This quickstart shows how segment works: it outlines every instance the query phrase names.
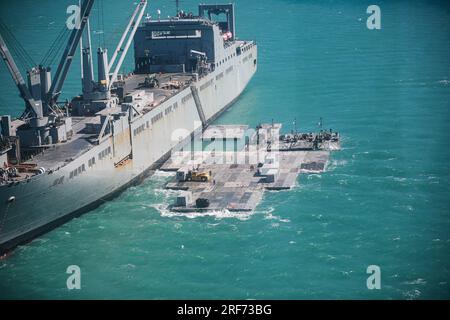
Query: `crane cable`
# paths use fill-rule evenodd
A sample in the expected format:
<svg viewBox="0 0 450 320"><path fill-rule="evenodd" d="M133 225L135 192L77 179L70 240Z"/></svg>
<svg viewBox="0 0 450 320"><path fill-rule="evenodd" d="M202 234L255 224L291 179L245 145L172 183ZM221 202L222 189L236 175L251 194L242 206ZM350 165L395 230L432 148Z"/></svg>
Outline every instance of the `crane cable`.
<svg viewBox="0 0 450 320"><path fill-rule="evenodd" d="M60 48L62 40L66 38L68 30L66 26L64 25L53 42L44 56L41 61L41 65L47 65L49 61L53 60L55 55L58 53L58 49Z"/></svg>
<svg viewBox="0 0 450 320"><path fill-rule="evenodd" d="M29 70L35 66L36 64L32 58L27 52L14 35L2 20L0 18L0 31L11 52L15 55L18 62L21 67L26 70Z"/></svg>
<svg viewBox="0 0 450 320"><path fill-rule="evenodd" d="M64 28L65 30L59 39L57 43L53 52L49 58L49 59L47 62L49 66L53 65L53 64L58 57L59 56L60 56L67 42L67 38L69 37L70 31L66 28Z"/></svg>
<svg viewBox="0 0 450 320"><path fill-rule="evenodd" d="M11 40L12 44L17 47L17 49L21 54L24 59L29 63L33 65L35 65L35 63L33 59L24 48L14 35L2 20L0 20L0 23L4 30Z"/></svg>

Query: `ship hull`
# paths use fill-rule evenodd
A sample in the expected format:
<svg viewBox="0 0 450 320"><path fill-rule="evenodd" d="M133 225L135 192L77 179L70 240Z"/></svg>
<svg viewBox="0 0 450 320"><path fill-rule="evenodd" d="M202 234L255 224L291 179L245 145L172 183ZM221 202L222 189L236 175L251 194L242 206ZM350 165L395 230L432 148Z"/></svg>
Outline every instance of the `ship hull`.
<svg viewBox="0 0 450 320"><path fill-rule="evenodd" d="M0 253L4 253L49 231L60 225L93 209L118 195L132 185L139 184L169 158L172 150L186 144L207 125L218 117L237 100L257 70L256 60L257 52L257 45L251 45L245 55L237 57L195 83L193 88L186 88L131 124L127 136L109 138L99 146L91 150L72 163L51 174L41 175L22 183L0 187ZM101 150L109 147L113 150L110 155L75 179L67 179L70 173ZM134 155L122 165L117 165L128 151ZM141 134L133 135L134 128L146 128ZM198 100L191 96L195 90L198 94ZM158 121L152 122L159 113L165 116L157 117ZM14 201L9 200L14 197Z"/></svg>

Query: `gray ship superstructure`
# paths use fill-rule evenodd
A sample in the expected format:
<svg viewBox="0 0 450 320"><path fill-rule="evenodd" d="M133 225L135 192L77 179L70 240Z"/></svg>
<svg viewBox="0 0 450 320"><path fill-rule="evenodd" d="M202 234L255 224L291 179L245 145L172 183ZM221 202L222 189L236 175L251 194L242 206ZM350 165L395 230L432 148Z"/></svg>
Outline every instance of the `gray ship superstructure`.
<svg viewBox="0 0 450 320"><path fill-rule="evenodd" d="M3 252L97 206L132 184L139 182L162 164L170 155L172 149L180 147L201 131L237 99L257 70L257 45L252 41L244 41L236 39L234 5L199 5L198 16L180 11L175 17L163 20L158 17L143 16L148 2L142 0L137 6L116 49L109 60L107 49L91 50L89 15L93 4L92 0L82 2L80 25L71 32L65 52L53 78L49 68L39 66L28 72L26 84L15 64L4 39L0 37L1 53L26 105L24 114L13 122L8 115L1 118L0 160L2 164L0 174L0 251ZM82 94L67 103L57 102L77 47L82 49ZM118 74L125 56L134 41L135 71L130 74ZM226 21L216 22L211 19L216 15L225 15ZM92 60L95 55L98 60L95 80Z"/></svg>

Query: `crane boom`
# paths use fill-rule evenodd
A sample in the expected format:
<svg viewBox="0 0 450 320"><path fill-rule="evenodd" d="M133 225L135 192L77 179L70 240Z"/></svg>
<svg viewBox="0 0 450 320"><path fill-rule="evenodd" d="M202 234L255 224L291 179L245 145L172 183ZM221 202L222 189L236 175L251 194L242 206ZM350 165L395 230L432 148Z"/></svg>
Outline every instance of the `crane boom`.
<svg viewBox="0 0 450 320"><path fill-rule="evenodd" d="M48 99L50 105L56 102L68 73L70 66L84 29L86 25L92 8L95 0L86 0L81 4L80 17L80 25L75 27L72 31L65 50L63 55L58 66L57 70L48 94Z"/></svg>
<svg viewBox="0 0 450 320"><path fill-rule="evenodd" d="M140 8L138 5L133 13L131 18L118 44L116 49L113 54L109 63L109 65L108 69L111 70L117 56L122 50L122 46L128 32L131 27L134 20Z"/></svg>
<svg viewBox="0 0 450 320"><path fill-rule="evenodd" d="M116 66L112 76L109 82L109 90L115 81L116 81L118 73L121 67L125 57L132 42L133 38L142 19L145 9L147 5L147 0L141 0L137 7L136 12L140 10L137 19L134 13L120 41L119 45L122 44L132 25L133 27L129 36L128 40ZM109 65L109 68L111 68L114 62L113 59ZM115 53L116 55L117 49ZM115 61L115 55L114 58Z"/></svg>
<svg viewBox="0 0 450 320"><path fill-rule="evenodd" d="M30 92L27 87L23 78L2 36L0 34L0 53L18 89L23 100L25 101L27 109L31 109L31 110L35 115L38 118L42 117L42 109L38 107Z"/></svg>

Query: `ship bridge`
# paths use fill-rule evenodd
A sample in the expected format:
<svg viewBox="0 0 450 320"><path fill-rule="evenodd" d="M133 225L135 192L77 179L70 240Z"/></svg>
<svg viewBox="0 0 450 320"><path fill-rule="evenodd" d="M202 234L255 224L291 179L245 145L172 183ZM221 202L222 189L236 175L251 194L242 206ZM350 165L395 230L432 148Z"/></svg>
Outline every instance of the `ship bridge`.
<svg viewBox="0 0 450 320"><path fill-rule="evenodd" d="M226 55L225 49L235 43L235 20L233 4L217 5L208 5L200 4L198 16L195 16L191 13L187 14L181 11L174 17L166 20L154 19L148 16L145 21L138 29L134 38L135 66L135 73L151 73L168 72L172 73L189 72L196 72L207 64L213 70L217 62ZM213 16L225 16L226 20L214 21Z"/></svg>

